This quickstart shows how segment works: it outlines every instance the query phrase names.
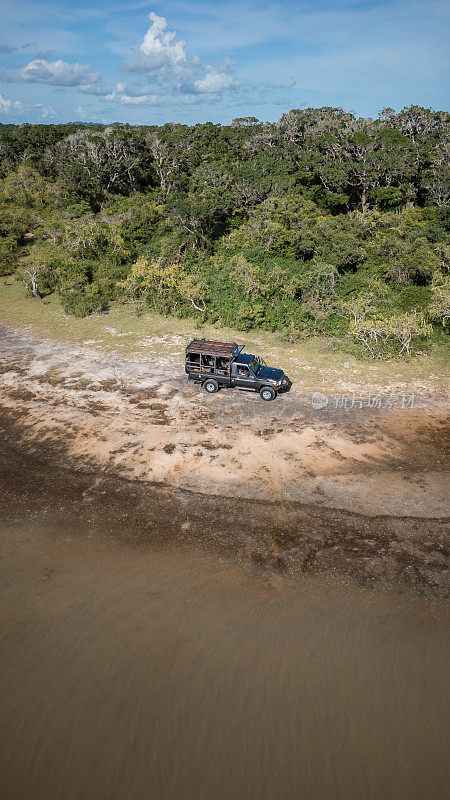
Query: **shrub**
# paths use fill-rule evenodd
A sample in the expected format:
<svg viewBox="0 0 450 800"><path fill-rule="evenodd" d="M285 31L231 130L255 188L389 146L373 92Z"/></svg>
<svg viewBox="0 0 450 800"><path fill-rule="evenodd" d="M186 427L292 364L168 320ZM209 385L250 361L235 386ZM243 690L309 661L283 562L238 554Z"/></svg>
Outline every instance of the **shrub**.
<svg viewBox="0 0 450 800"><path fill-rule="evenodd" d="M445 277L440 273L436 275L431 288L432 294L432 300L427 310L429 318L434 321L439 321L445 327L448 323L450 319L450 277Z"/></svg>
<svg viewBox="0 0 450 800"><path fill-rule="evenodd" d="M87 316L92 313L106 311L108 308L108 301L98 286L91 284L82 289L72 289L61 293L61 304L65 312L79 318Z"/></svg>
<svg viewBox="0 0 450 800"><path fill-rule="evenodd" d="M383 319L377 318L355 317L350 326L349 335L360 344L365 352L370 354L371 358L387 358L395 356L400 356L404 353L410 355L412 347L419 338L430 336L432 332L432 326L427 324L423 315L415 312L389 316Z"/></svg>
<svg viewBox="0 0 450 800"><path fill-rule="evenodd" d="M12 237L2 237L0 240L0 276L11 275L15 268L14 261L15 242Z"/></svg>

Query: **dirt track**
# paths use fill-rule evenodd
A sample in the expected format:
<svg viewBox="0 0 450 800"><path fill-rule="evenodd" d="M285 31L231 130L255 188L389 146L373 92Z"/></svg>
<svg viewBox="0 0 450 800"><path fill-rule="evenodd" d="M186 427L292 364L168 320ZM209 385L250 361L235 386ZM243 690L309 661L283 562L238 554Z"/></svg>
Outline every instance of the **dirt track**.
<svg viewBox="0 0 450 800"><path fill-rule="evenodd" d="M415 409L357 408L312 410L311 399L293 392L267 404L256 395L227 390L211 397L187 381L181 365L170 361L135 362L84 348L37 339L12 329L0 326L0 397L3 425L3 514L23 505L25 515L65 502L71 493L72 512L123 519L136 536L170 537L178 542L209 544L227 552L243 552L257 562L306 571L337 571L365 579L399 580L445 590L446 547L446 407L442 398L418 398Z"/></svg>

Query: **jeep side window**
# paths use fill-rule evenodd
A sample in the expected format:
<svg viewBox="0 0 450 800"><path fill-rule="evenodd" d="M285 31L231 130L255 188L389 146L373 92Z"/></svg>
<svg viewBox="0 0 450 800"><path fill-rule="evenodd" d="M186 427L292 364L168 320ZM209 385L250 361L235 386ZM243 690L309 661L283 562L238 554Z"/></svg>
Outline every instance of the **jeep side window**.
<svg viewBox="0 0 450 800"><path fill-rule="evenodd" d="M228 375L230 371L230 360L226 358L222 357L216 357L216 372L224 375Z"/></svg>
<svg viewBox="0 0 450 800"><path fill-rule="evenodd" d="M201 356L202 370L203 372L212 373L213 373L214 369L214 358L215 357L202 354Z"/></svg>
<svg viewBox="0 0 450 800"><path fill-rule="evenodd" d="M196 353L189 353L186 360L187 364L190 368L197 368L197 370L200 366L200 354Z"/></svg>

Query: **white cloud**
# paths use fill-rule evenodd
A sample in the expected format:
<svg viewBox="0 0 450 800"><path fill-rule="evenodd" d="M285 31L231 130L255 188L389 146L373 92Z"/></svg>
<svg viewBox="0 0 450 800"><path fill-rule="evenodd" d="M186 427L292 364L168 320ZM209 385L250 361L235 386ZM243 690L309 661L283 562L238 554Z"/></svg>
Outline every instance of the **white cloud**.
<svg viewBox="0 0 450 800"><path fill-rule="evenodd" d="M145 106L163 106L182 103L197 104L221 101L223 96L236 89L241 84L234 78L232 61L226 61L214 66L202 62L200 58L187 52L185 41L177 36L176 32L170 29L166 18L151 11L146 32L134 51L135 55L127 60L123 66L128 72L129 82L125 82L123 74L113 90L105 86L101 73L88 64L77 62L72 63L54 57L54 52L41 50L29 63L5 75L6 80L29 84L38 84L66 89L76 89L79 93L97 95L109 105L136 107ZM51 116L55 111L49 107L47 111L36 106L26 108L36 114ZM8 113L11 107L10 101L3 101L2 113ZM83 107L79 106L76 113L79 118L83 118Z"/></svg>
<svg viewBox="0 0 450 800"><path fill-rule="evenodd" d="M230 88L237 86L238 82L234 80L231 75L218 71L211 67L206 67L206 74L201 78L194 81L194 86L197 91L203 93L217 93Z"/></svg>
<svg viewBox="0 0 450 800"><path fill-rule="evenodd" d="M168 68L183 66L187 61L185 50L185 44L183 40L176 41L176 33L172 31L167 31L168 24L166 19L151 12L148 17L152 23L148 29L140 46L138 58L128 64L128 68L138 71L150 72Z"/></svg>
<svg viewBox="0 0 450 800"><path fill-rule="evenodd" d="M23 107L20 101L13 101L9 99L5 98L0 94L0 114L8 114L12 111L20 112Z"/></svg>
<svg viewBox="0 0 450 800"><path fill-rule="evenodd" d="M36 58L18 71L15 78L21 82L40 83L64 87L75 87L84 92L95 94L103 94L105 89L102 82L101 73L93 71L91 67L77 62L72 64L59 60L51 62L44 59Z"/></svg>
<svg viewBox="0 0 450 800"><path fill-rule="evenodd" d="M296 80L294 76L290 76L287 81L274 81L268 82L259 88L259 92L262 93L276 89L281 89L292 88L296 86Z"/></svg>
<svg viewBox="0 0 450 800"><path fill-rule="evenodd" d="M149 17L151 23L139 48L138 56L125 62L125 67L131 72L146 74L151 82L150 88L154 91L160 89L163 94L160 101L166 101L171 93L185 96L201 93L218 95L223 91L235 88L238 84L231 75L232 63L228 61L223 72L204 63L196 55L189 59L186 53L186 44L184 40L177 40L176 32L168 30L167 19L150 12ZM142 96L147 93L147 87L134 88L132 96Z"/></svg>
<svg viewBox="0 0 450 800"><path fill-rule="evenodd" d="M158 97L156 95L147 93L138 94L131 90L131 93L127 91L127 84L123 83L118 83L116 86L116 90L106 95L104 99L109 102L118 102L123 105L152 105L160 102Z"/></svg>
<svg viewBox="0 0 450 800"><path fill-rule="evenodd" d="M45 106L41 104L37 104L33 107L39 112L40 117L43 119L49 119L56 117L57 113L56 109L52 106Z"/></svg>
<svg viewBox="0 0 450 800"><path fill-rule="evenodd" d="M134 96L126 95L121 95L120 100L121 104L132 105L153 104L158 102L158 98L154 95L145 94L143 95Z"/></svg>
<svg viewBox="0 0 450 800"><path fill-rule="evenodd" d="M4 98L0 93L0 114L4 114L7 115L13 113L22 115L26 114L39 119L47 119L57 117L57 112L53 106L46 106L41 103L38 103L30 105L24 105L19 101L13 101L7 98Z"/></svg>

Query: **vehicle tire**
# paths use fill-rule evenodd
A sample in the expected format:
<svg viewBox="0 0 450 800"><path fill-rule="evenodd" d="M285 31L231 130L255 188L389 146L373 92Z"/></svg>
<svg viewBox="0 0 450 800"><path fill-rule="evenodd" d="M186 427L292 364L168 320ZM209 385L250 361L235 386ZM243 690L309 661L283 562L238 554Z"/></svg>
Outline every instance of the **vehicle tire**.
<svg viewBox="0 0 450 800"><path fill-rule="evenodd" d="M207 379L203 384L203 388L204 388L206 392L210 394L215 393L219 390L219 386L217 381L215 379L211 378L212 379Z"/></svg>
<svg viewBox="0 0 450 800"><path fill-rule="evenodd" d="M268 401L273 400L276 396L276 392L272 387L268 386L263 386L260 391L260 395L263 400Z"/></svg>

